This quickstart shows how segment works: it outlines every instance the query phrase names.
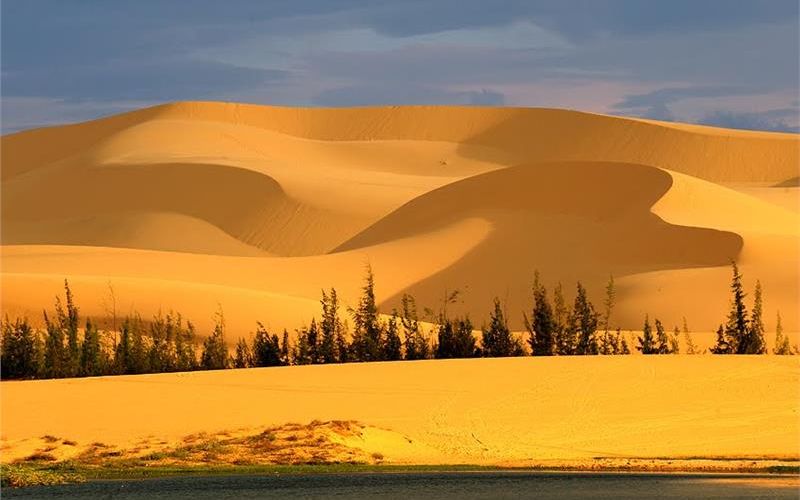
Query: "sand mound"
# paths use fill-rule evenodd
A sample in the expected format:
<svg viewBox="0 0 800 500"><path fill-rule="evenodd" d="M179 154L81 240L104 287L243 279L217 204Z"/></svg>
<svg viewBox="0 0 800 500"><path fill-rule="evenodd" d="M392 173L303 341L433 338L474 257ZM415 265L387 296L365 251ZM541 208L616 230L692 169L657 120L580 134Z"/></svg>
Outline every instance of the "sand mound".
<svg viewBox="0 0 800 500"><path fill-rule="evenodd" d="M766 288L768 318L781 309L787 329L797 329L799 235L797 211L788 209L797 188L770 188L798 177L798 135L738 131L547 109L447 107L407 107L308 109L217 103L174 103L79 124L16 133L2 138L3 310L38 312L60 288L56 283L69 276L90 302L101 298L110 280L133 295L125 299L147 316L159 307L185 307L187 296L204 297L201 304L219 302L246 326L259 319L291 328L315 310L320 287L338 286L346 303L355 301L364 263L373 262L383 308L395 306L401 293L412 291L423 305L435 307L445 288L465 291L462 309L480 323L493 295L505 299L515 328L528 304L533 270L538 269L548 285L562 280L567 290L580 278L597 302L608 275L614 273L621 286L619 321L623 328L637 328L645 311L657 312L668 323L679 323L683 314L700 329L712 330L725 311L728 259L740 259L749 287L759 277ZM689 274L705 299L688 292L681 278ZM154 300L148 286L165 294Z"/></svg>

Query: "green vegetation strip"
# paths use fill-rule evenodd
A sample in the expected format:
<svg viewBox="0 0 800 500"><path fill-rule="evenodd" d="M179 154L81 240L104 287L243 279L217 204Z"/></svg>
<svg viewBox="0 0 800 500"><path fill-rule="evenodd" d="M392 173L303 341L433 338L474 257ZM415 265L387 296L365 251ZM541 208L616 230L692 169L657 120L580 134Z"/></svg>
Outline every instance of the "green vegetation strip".
<svg viewBox="0 0 800 500"><path fill-rule="evenodd" d="M137 480L166 477L185 476L301 474L346 474L369 473L473 472L512 471L618 473L622 472L679 473L693 472L676 470L660 470L656 468L612 466L591 469L561 466L557 467L545 465L526 467L509 467L478 465L406 465L333 463L329 464L259 465L145 466L138 464L127 467L116 464L112 467L77 465L69 461L56 464L26 464L4 465L0 469L1 487L20 487L77 483L104 480ZM800 475L800 466L772 466L752 467L723 471L727 473L789 474ZM698 471L714 474L722 471Z"/></svg>

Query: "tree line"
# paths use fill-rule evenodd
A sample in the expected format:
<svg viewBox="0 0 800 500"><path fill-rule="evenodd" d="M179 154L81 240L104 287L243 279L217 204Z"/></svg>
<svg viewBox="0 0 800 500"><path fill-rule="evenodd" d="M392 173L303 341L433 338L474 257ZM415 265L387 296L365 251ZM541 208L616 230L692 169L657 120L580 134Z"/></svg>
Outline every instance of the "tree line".
<svg viewBox="0 0 800 500"><path fill-rule="evenodd" d="M157 314L147 323L137 314L126 316L117 329L115 316L112 328L102 330L88 317L80 330L79 311L68 282L64 281L65 300L57 296L53 313L43 312L44 331L33 328L27 318L3 319L0 340L0 375L5 379L55 378L332 363L485 357L576 355L630 355L631 349L619 328L611 329L611 320L616 301L616 289L612 276L608 282L601 311L596 310L582 284L578 281L573 304L567 303L561 284L554 286L551 299L537 272L534 276L531 310L522 315L527 336L525 342L510 330L502 302L495 297L488 322L481 327L478 337L469 316L451 317L446 309L458 300L459 291L445 292L438 311L423 310L432 327L430 336L424 332L414 297L404 293L399 308L382 317L376 304L374 275L368 265L360 299L354 308L346 308L352 323L352 332L335 289L322 290L320 319L312 318L310 324L297 330L293 342L287 330L272 333L259 321L250 341L240 337L231 354L226 343L225 319L221 309L216 315L212 333L199 343L194 325L177 313ZM756 282L752 312L747 313L741 275L734 262L730 312L717 331L717 340L710 352L716 354L765 354L762 287ZM686 354L699 354L686 324L668 333L659 319L646 316L635 348L643 354L679 354L681 334ZM774 354L798 354L783 332L778 313Z"/></svg>

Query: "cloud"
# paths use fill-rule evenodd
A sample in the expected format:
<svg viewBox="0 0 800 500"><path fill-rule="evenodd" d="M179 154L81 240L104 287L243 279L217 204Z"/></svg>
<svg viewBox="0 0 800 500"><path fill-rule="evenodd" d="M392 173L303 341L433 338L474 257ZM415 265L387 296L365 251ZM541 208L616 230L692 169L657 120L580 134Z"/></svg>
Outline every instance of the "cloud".
<svg viewBox="0 0 800 500"><path fill-rule="evenodd" d="M623 115L634 116L669 121L675 121L675 116L670 105L686 99L707 98L714 98L722 96L737 96L758 94L761 90L747 87L727 86L690 86L688 87L680 87L662 88L648 93L628 95L621 101L611 106L613 111Z"/></svg>
<svg viewBox="0 0 800 500"><path fill-rule="evenodd" d="M348 86L327 90L313 98L313 104L324 106L353 106L445 104L495 106L504 104L505 96L501 93L487 89L463 91L454 91L432 86L409 85L400 83L392 86L382 85L366 85Z"/></svg>
<svg viewBox="0 0 800 500"><path fill-rule="evenodd" d="M702 117L697 123L728 128L796 133L800 132L800 128L797 124L800 120L800 110L796 108L770 110L763 112L735 112L720 110L709 113ZM792 120L795 124L791 124Z"/></svg>

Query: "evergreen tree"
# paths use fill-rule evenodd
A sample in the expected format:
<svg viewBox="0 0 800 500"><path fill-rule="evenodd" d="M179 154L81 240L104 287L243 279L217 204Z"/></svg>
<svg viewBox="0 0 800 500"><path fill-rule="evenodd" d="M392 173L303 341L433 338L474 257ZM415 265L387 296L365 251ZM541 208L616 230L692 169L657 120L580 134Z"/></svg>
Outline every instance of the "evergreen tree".
<svg viewBox="0 0 800 500"><path fill-rule="evenodd" d="M320 339L319 330L315 318L312 318L310 326L306 332L306 339L308 351L309 362L312 364L320 364L322 361L320 350Z"/></svg>
<svg viewBox="0 0 800 500"><path fill-rule="evenodd" d="M67 353L64 344L65 333L60 321L51 321L45 310L43 313L45 324L46 335L45 340L45 372L44 376L48 378L61 378L67 376Z"/></svg>
<svg viewBox="0 0 800 500"><path fill-rule="evenodd" d="M649 318L646 314L644 323L642 336L638 337L638 344L637 349L643 353L641 354L657 354L658 352L656 341L653 335L651 326L649 322Z"/></svg>
<svg viewBox="0 0 800 500"><path fill-rule="evenodd" d="M628 345L627 341L621 332L621 330L618 326L616 333L616 339L615 354L627 355L631 353L630 349Z"/></svg>
<svg viewBox="0 0 800 500"><path fill-rule="evenodd" d="M558 283L554 290L554 308L553 308L555 327L554 331L555 335L556 351L558 355L574 355L577 347L577 329L572 327L570 319L572 315L565 300L561 283Z"/></svg>
<svg viewBox="0 0 800 500"><path fill-rule="evenodd" d="M777 355L791 355L792 351L789 338L783 334L783 329L781 321L781 317L780 312L778 312L776 322L776 330L775 347L773 353Z"/></svg>
<svg viewBox="0 0 800 500"><path fill-rule="evenodd" d="M248 368L253 366L253 359L250 348L246 340L240 337L235 348L235 353L232 364L234 368Z"/></svg>
<svg viewBox="0 0 800 500"><path fill-rule="evenodd" d="M202 369L207 370L216 370L228 368L228 353L224 338L225 328L225 323L223 313L219 312L216 320L214 329L211 335L204 341L200 364Z"/></svg>
<svg viewBox="0 0 800 500"><path fill-rule="evenodd" d="M352 311L354 323L353 350L353 356L356 361L376 361L382 359L383 333L379 319L374 290L374 276L370 265L367 265L366 270L365 283L362 289L362 296L356 309Z"/></svg>
<svg viewBox="0 0 800 500"><path fill-rule="evenodd" d="M292 361L290 354L292 350L290 343L288 331L284 328L282 339L280 351L280 356L281 364L286 366L290 365Z"/></svg>
<svg viewBox="0 0 800 500"><path fill-rule="evenodd" d="M700 350L698 348L694 343L687 324L686 318L684 316L683 321L683 326L682 328L684 336L684 341L686 345L686 353L692 355L696 354L700 354Z"/></svg>
<svg viewBox="0 0 800 500"><path fill-rule="evenodd" d="M610 320L616 301L616 290L613 275L610 275L609 280L606 286L606 293L604 303L603 328L605 333L608 333L610 328Z"/></svg>
<svg viewBox="0 0 800 500"><path fill-rule="evenodd" d="M128 360L128 373L133 374L142 374L152 372L149 361L148 349L144 338L142 322L141 318L137 315L129 320L129 324L131 339L131 349L130 356Z"/></svg>
<svg viewBox="0 0 800 500"><path fill-rule="evenodd" d="M337 329L335 341L336 356L337 362L342 363L350 362L350 348L347 341L347 337L348 325L346 321L340 323L341 327Z"/></svg>
<svg viewBox="0 0 800 500"><path fill-rule="evenodd" d="M415 300L410 294L404 294L401 301L401 323L404 331L405 343L405 359L409 360L426 359L430 357L430 350L427 339L423 335L420 328Z"/></svg>
<svg viewBox="0 0 800 500"><path fill-rule="evenodd" d="M757 281L754 296L754 303L747 333L744 340L739 347L737 352L741 354L765 354L767 350L764 335L765 328L763 322L763 314L762 291L760 281Z"/></svg>
<svg viewBox="0 0 800 500"><path fill-rule="evenodd" d="M175 318L176 329L175 336L176 371L191 371L198 369L198 363L195 342L195 329L193 324L188 320L184 328L182 318L179 313Z"/></svg>
<svg viewBox="0 0 800 500"><path fill-rule="evenodd" d="M402 342L399 335L398 324L399 319L397 311L395 310L389 319L387 324L384 347L383 359L390 361L401 360L402 358Z"/></svg>
<svg viewBox="0 0 800 500"><path fill-rule="evenodd" d="M132 352L132 341L129 321L127 317L123 322L120 329L119 341L115 347L114 356L114 365L115 373L120 374L125 374L130 373L129 368L129 362Z"/></svg>
<svg viewBox="0 0 800 500"><path fill-rule="evenodd" d="M436 348L435 357L440 359L455 358L466 358L476 356L476 344L471 321L467 318L452 320L443 316L439 320L438 335L438 342Z"/></svg>
<svg viewBox="0 0 800 500"><path fill-rule="evenodd" d="M321 302L322 308L322 319L320 324L321 340L319 350L319 361L322 363L334 363L338 362L340 357L338 353L337 342L337 337L341 335L342 325L338 315L338 297L335 289L332 287L329 296L323 289Z"/></svg>
<svg viewBox="0 0 800 500"><path fill-rule="evenodd" d="M96 326L87 318L81 350L80 374L84 376L96 376L104 374L106 369L107 363L106 355L101 346L100 341L99 332Z"/></svg>
<svg viewBox="0 0 800 500"><path fill-rule="evenodd" d="M486 357L506 357L515 355L516 351L515 346L515 340L512 336L504 316L499 299L495 297L493 310L490 316L490 322L489 326L482 329L482 354Z"/></svg>
<svg viewBox="0 0 800 500"><path fill-rule="evenodd" d="M577 293L574 304L570 324L570 330L575 332L578 337L578 341L576 354L597 354L598 350L595 336L598 320L598 316L593 306L587 297L585 289L579 281L577 284Z"/></svg>
<svg viewBox="0 0 800 500"><path fill-rule="evenodd" d="M33 330L26 317L22 319L16 318L13 325L7 317L2 323L2 337L0 345L0 379L24 379L37 378L40 374L38 333Z"/></svg>
<svg viewBox="0 0 800 500"><path fill-rule="evenodd" d="M716 333L716 341L715 346L710 349L710 352L714 354L732 354L733 350L732 346L728 342L728 337L725 332L723 325L720 325Z"/></svg>
<svg viewBox="0 0 800 500"><path fill-rule="evenodd" d="M66 333L67 347L64 377L73 377L78 375L80 370L80 359L81 355L78 337L79 323L78 309L75 305L72 293L67 280L65 279L64 284L66 299L66 311L63 307L58 297L56 301L56 309L58 320L62 330Z"/></svg>
<svg viewBox="0 0 800 500"><path fill-rule="evenodd" d="M656 354L669 354L670 350L669 339L663 326L659 319L655 318L656 336Z"/></svg>
<svg viewBox="0 0 800 500"><path fill-rule="evenodd" d="M257 367L278 366L285 364L282 358L282 350L279 339L277 335L270 335L262 323L258 322L256 332L253 339L252 356L253 361L251 365Z"/></svg>
<svg viewBox="0 0 800 500"><path fill-rule="evenodd" d="M547 298L547 293L546 289L539 281L539 275L536 271L533 288L534 304L530 323L527 317L524 318L526 328L530 335L529 339L532 355L555 355L558 348L557 342L558 327L553 310Z"/></svg>
<svg viewBox="0 0 800 500"><path fill-rule="evenodd" d="M293 363L296 365L303 365L312 364L313 360L309 338L309 330L306 326L300 329L302 330L296 332L297 339L293 354Z"/></svg>
<svg viewBox="0 0 800 500"><path fill-rule="evenodd" d="M732 262L733 279L731 285L732 296L731 306L725 326L724 331L727 343L730 347L731 353L744 353L748 348L746 339L749 327L746 308L744 302L745 295L742 284L742 278L740 274L736 263Z"/></svg>
<svg viewBox="0 0 800 500"><path fill-rule="evenodd" d="M669 339L669 353L674 354L680 354L680 345L679 340L680 336L680 332L679 328L675 325L672 336Z"/></svg>

